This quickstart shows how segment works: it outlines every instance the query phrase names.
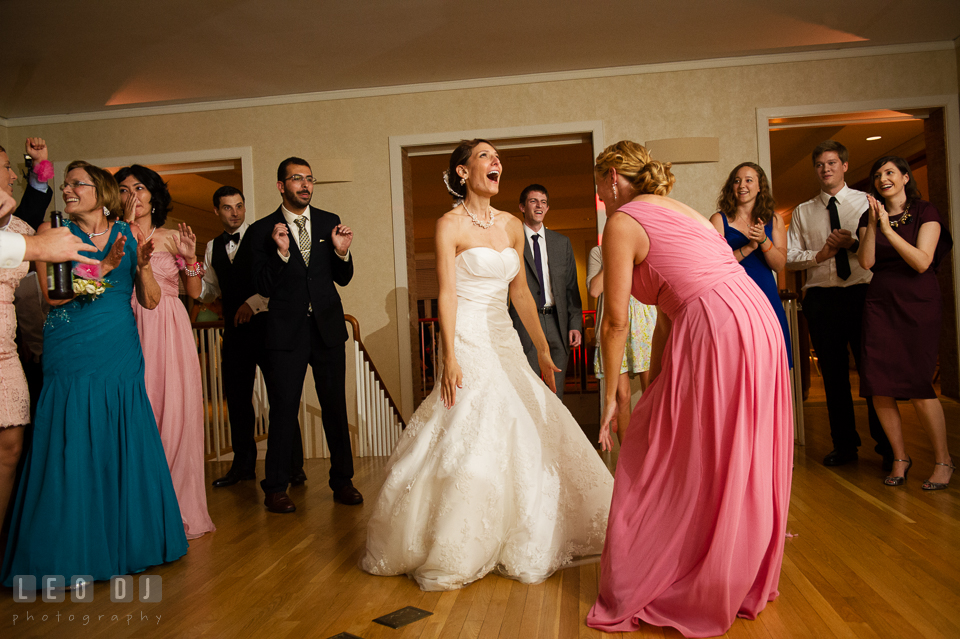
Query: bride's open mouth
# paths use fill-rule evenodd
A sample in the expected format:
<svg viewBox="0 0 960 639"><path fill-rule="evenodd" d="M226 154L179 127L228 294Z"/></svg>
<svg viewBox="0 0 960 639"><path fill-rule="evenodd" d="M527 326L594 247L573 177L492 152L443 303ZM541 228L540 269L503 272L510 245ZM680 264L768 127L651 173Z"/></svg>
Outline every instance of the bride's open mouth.
<svg viewBox="0 0 960 639"><path fill-rule="evenodd" d="M501 172L494 170L487 174L487 178L490 180L494 182L498 182L500 174L500 173Z"/></svg>

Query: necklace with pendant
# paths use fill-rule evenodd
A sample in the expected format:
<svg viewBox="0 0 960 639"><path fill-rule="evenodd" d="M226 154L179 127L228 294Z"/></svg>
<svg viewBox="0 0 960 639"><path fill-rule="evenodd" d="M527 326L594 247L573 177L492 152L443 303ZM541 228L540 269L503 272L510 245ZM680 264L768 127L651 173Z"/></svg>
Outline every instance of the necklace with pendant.
<svg viewBox="0 0 960 639"><path fill-rule="evenodd" d="M467 213L472 221L472 223L483 229L487 229L493 226L495 219L495 213L488 206L488 210L490 217L488 222L481 222L477 216L467 208L464 201L461 205Z"/></svg>
<svg viewBox="0 0 960 639"><path fill-rule="evenodd" d="M909 211L905 211L902 215L898 220L890 220L890 226L893 228L897 228L900 224L905 224L909 221L912 216Z"/></svg>

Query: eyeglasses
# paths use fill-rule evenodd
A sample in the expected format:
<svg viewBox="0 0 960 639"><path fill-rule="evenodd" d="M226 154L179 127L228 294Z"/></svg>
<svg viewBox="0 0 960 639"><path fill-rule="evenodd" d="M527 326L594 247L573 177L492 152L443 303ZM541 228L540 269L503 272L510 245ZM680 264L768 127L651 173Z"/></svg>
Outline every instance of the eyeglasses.
<svg viewBox="0 0 960 639"><path fill-rule="evenodd" d="M79 187L96 187L92 184L79 181L74 182L65 182L59 187L62 192L67 188L75 189Z"/></svg>
<svg viewBox="0 0 960 639"><path fill-rule="evenodd" d="M292 181L293 183L298 185L305 182L307 183L314 184L317 182L313 176L306 176L299 174L294 174L284 179L284 181Z"/></svg>

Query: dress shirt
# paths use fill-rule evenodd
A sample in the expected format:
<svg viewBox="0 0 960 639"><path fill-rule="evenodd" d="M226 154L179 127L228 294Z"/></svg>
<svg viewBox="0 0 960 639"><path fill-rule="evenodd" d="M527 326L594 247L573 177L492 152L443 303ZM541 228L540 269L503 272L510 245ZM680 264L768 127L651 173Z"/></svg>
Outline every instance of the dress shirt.
<svg viewBox="0 0 960 639"><path fill-rule="evenodd" d="M206 269L202 281L202 290L198 300L203 303L209 303L221 296L221 292L217 273L213 267L213 260L214 240L207 242L205 253L205 261ZM255 294L245 301L252 309L255 314L268 310L268 298ZM229 259L232 264L240 244L231 241L226 244L226 251ZM244 222L238 230L241 240L248 229L250 225Z"/></svg>
<svg viewBox="0 0 960 639"><path fill-rule="evenodd" d="M539 241L540 249L544 282L543 282L545 301L545 306L550 307L555 305L555 301L550 281L548 260L545 239L545 226L541 226L540 231L534 231L525 224L523 226L526 239L532 254L534 250L534 243L533 238L535 235L539 236Z"/></svg>
<svg viewBox="0 0 960 639"><path fill-rule="evenodd" d="M47 183L40 180L32 170L28 175L28 182L31 187L38 191L42 193L46 193L49 189L49 185Z"/></svg>
<svg viewBox="0 0 960 639"><path fill-rule="evenodd" d="M26 243L24 237L18 233L6 231L0 231L0 268L15 268L22 263L26 250Z"/></svg>
<svg viewBox="0 0 960 639"><path fill-rule="evenodd" d="M291 246L295 244L299 247L299 228L295 222L298 217L304 217L307 221L307 225L312 235L312 220L310 216L310 209L309 205L301 216L296 215L288 210L283 206L281 206L281 211L289 228ZM342 257L335 249L334 252L342 261L349 261L350 257L349 248L347 254ZM289 256L284 256L278 249L278 253L284 263L288 262ZM326 238L320 238L319 242L327 241Z"/></svg>
<svg viewBox="0 0 960 639"><path fill-rule="evenodd" d="M803 289L815 287L846 287L869 283L872 278L872 272L860 267L855 253L848 251L851 274L845 281L837 275L835 258L816 263L816 255L822 248L831 232L829 214L827 207L831 196L823 191L818 196L801 204L794 210L787 236L787 269L792 270L807 270L807 279ZM861 216L868 207L866 195L845 185L836 195L840 227L847 230L857 239L857 227Z"/></svg>

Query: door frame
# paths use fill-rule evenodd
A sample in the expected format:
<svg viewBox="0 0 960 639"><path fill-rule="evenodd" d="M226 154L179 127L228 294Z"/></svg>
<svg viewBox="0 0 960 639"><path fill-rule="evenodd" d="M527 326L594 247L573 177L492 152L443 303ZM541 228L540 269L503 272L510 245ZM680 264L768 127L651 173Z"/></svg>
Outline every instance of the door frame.
<svg viewBox="0 0 960 639"><path fill-rule="evenodd" d="M391 200L393 223L398 351L400 380L400 403L404 418L409 421L413 411L412 351L415 346L412 342L410 326L408 267L408 257L406 241L406 212L404 206L403 151L425 146L456 144L465 139L483 138L488 139L517 139L576 134L591 135L594 153L603 148L603 124L601 120L499 128L476 129L389 137L389 153ZM597 215L598 234L602 232L604 218Z"/></svg>

